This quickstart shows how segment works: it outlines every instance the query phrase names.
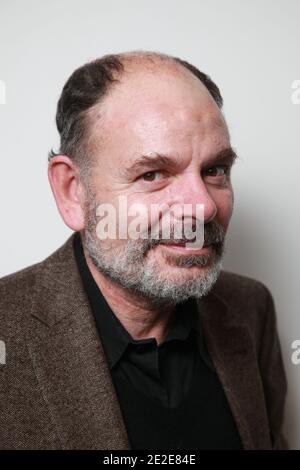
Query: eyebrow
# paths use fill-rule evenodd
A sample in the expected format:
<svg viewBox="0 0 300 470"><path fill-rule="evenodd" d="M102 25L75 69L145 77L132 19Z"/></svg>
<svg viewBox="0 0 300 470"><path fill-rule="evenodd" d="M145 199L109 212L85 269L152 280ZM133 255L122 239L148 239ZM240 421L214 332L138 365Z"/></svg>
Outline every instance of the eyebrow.
<svg viewBox="0 0 300 470"><path fill-rule="evenodd" d="M216 154L208 160L205 164L205 166L208 166L212 164L219 163L228 163L231 167L237 160L239 158L235 150L231 147L226 147L228 148L223 149Z"/></svg>
<svg viewBox="0 0 300 470"><path fill-rule="evenodd" d="M148 155L142 155L129 167L124 169L126 175L131 175L143 170L147 169L149 170L153 169L157 169L157 167L176 167L179 163L178 157L176 158L165 154L157 153L152 153Z"/></svg>
<svg viewBox="0 0 300 470"><path fill-rule="evenodd" d="M148 155L142 155L129 167L124 169L125 175L129 177L141 171L146 170L150 171L159 167L162 168L168 167L170 168L174 168L178 167L180 163L179 156L173 156L165 154L154 152ZM208 160L205 164L206 167L213 164L227 162L231 167L238 158L238 157L235 151L231 146L220 151Z"/></svg>

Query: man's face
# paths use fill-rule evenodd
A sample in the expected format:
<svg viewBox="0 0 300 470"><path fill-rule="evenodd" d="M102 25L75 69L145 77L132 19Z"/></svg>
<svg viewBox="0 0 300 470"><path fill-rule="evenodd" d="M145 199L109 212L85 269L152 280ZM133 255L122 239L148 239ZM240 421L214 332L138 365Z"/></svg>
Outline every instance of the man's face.
<svg viewBox="0 0 300 470"><path fill-rule="evenodd" d="M224 242L224 236L233 210L233 192L230 180L230 169L233 158L228 131L222 114L207 90L198 79L189 73L175 68L163 70L157 68L154 72L141 70L125 76L106 99L94 117L94 124L91 130L94 148L98 148L96 162L92 172L86 205L86 226L84 232L84 243L89 255L100 271L119 284L153 300L181 301L191 296L200 297L206 294L216 280L220 271ZM95 233L99 219L96 215L96 207L100 204L111 204L118 209L121 196L126 199L128 207L139 202L150 212L153 204L166 204L170 207L177 205L192 204L192 213L190 219L196 220L196 205L204 204L204 243L210 245L199 251L172 245L172 240L149 240L112 239L100 240ZM177 241L173 232L173 245Z"/></svg>

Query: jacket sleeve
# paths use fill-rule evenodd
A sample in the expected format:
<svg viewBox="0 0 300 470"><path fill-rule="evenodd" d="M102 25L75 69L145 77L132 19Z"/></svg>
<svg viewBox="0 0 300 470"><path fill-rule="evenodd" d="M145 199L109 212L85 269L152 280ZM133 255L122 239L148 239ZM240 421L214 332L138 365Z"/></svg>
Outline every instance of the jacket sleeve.
<svg viewBox="0 0 300 470"><path fill-rule="evenodd" d="M287 390L287 382L282 357L280 343L277 331L277 327L276 314L274 302L272 295L266 286L264 286L266 302L266 311L264 328L260 348L259 361L266 402L266 406L268 415L272 445L273 450L288 449L288 444L283 434L282 429L284 410L285 399Z"/></svg>

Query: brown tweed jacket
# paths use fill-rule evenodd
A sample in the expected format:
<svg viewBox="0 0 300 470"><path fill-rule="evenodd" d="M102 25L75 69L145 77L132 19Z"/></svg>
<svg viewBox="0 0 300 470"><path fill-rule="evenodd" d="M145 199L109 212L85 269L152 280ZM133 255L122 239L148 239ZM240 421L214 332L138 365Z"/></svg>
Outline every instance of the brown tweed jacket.
<svg viewBox="0 0 300 470"><path fill-rule="evenodd" d="M111 377L87 298L82 286L74 255L72 234L65 244L43 261L0 279L0 339L6 344L6 364L0 365L0 449L129 449L130 445ZM198 302L206 343L227 397L239 430L245 449L271 449L286 448L286 443L281 432L286 383L277 333L274 305L271 294L261 282L239 275L223 271L212 291Z"/></svg>

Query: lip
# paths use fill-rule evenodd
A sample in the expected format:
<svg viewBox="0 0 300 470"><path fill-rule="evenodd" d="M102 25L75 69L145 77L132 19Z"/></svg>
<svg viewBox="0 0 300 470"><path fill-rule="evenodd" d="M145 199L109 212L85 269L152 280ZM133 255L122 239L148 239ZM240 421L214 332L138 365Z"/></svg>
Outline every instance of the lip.
<svg viewBox="0 0 300 470"><path fill-rule="evenodd" d="M209 252L211 247L210 246L210 245L203 246L202 248L196 248L186 247L181 245L163 244L162 244L165 248L170 249L177 252L177 253L188 254L204 254Z"/></svg>

